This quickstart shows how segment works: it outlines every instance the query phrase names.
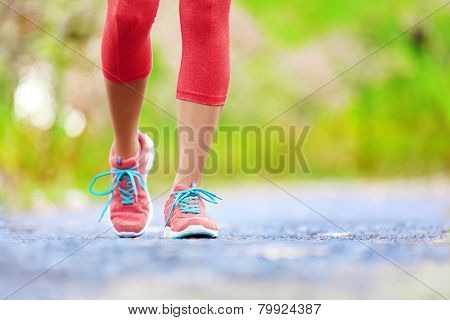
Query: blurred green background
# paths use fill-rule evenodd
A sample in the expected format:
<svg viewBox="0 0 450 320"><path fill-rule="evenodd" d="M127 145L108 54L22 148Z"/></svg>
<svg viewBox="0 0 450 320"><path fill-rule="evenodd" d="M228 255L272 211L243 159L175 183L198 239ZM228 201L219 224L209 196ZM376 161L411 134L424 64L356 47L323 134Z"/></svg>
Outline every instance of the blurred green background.
<svg viewBox="0 0 450 320"><path fill-rule="evenodd" d="M0 3L0 204L11 207L30 207L45 200L55 204L71 196L75 190L87 191L88 183L94 174L107 170L107 160L112 134L100 70L82 56L100 65L100 41L105 8L105 0L65 0L43 1L21 0L7 2L25 16L62 41L65 45ZM382 179L438 176L448 177L450 166L450 75L449 68L450 46L450 13L448 5L410 32L401 37L272 123L285 127L309 124L313 127L303 149L313 174L285 174L275 178L292 180L333 178L350 179L359 178ZM262 125L374 49L418 21L446 1L430 0L367 1L355 0L234 0L231 16L232 50L232 79L229 100L221 123L227 125ZM177 0L162 0L152 35L154 48L154 67L147 93L148 98L163 109L175 114L175 91L181 46L180 39ZM217 173L207 178L208 183L263 182L258 176L245 174L240 171L239 149L248 148L250 158L259 155L251 145L242 145L240 137L235 137L232 145L234 174L226 176L224 161L230 151L220 135L213 148L217 151L219 167ZM142 126L175 128L175 120L147 100L141 122ZM156 173L149 178L158 182L151 187L162 191L169 186L173 173ZM158 153L163 148L175 149L175 140L172 134L168 143L158 143ZM279 145L274 147L272 156L286 147ZM173 167L169 160L160 166Z"/></svg>

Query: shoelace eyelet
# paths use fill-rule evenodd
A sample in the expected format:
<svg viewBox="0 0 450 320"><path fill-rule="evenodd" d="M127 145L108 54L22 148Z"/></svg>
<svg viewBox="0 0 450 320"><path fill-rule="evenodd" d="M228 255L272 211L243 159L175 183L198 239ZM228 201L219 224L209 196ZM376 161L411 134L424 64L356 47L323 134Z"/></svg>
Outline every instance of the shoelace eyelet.
<svg viewBox="0 0 450 320"><path fill-rule="evenodd" d="M128 169L119 169L115 168L111 171L104 172L97 175L91 181L89 189L92 194L98 196L104 196L110 194L110 197L105 206L98 221L100 222L105 214L113 198L113 193L117 186L122 200L122 204L126 205L133 204L138 201L138 191L135 179L137 180L139 186L142 190L146 190L146 184L141 174L137 171L138 165L136 165ZM113 181L110 189L106 191L100 192L93 190L93 187L96 181L100 178L107 176L108 175L113 175ZM123 179L128 179L126 185L126 189L121 187L120 185Z"/></svg>
<svg viewBox="0 0 450 320"><path fill-rule="evenodd" d="M168 224L173 214L175 207L180 207L181 212L185 213L198 214L200 213L200 208L199 204L200 198L210 203L216 204L218 203L216 199L222 200L220 197L206 190L196 187L192 187L185 190L179 191L175 191L171 194L176 196L175 197L170 211L166 220L165 227Z"/></svg>

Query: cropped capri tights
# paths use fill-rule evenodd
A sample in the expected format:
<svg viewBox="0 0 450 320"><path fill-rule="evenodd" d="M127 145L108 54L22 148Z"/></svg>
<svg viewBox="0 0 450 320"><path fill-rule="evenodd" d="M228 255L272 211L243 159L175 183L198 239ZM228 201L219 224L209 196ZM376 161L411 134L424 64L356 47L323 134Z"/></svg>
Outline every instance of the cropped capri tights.
<svg viewBox="0 0 450 320"><path fill-rule="evenodd" d="M179 8L182 36L182 59L178 77L177 98L205 105L220 106L224 104L227 96L230 76L229 19L230 4L231 0L180 0ZM105 77L112 82L127 83L146 78L150 74L152 67L152 57L150 35L151 29L157 14L159 0L108 0L108 6L102 44L102 66Z"/></svg>

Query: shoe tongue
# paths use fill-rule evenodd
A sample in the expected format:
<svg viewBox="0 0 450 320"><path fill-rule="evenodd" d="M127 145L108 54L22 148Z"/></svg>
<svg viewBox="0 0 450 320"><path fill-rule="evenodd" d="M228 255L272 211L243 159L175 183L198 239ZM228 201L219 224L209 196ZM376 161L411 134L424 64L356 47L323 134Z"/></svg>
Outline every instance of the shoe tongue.
<svg viewBox="0 0 450 320"><path fill-rule="evenodd" d="M190 187L182 184L178 184L174 186L173 190L174 192L188 190L186 189L190 189Z"/></svg>
<svg viewBox="0 0 450 320"><path fill-rule="evenodd" d="M115 168L120 169L129 169L137 165L138 163L138 161L137 156L127 158L123 158L119 156L115 156L110 158L110 165Z"/></svg>

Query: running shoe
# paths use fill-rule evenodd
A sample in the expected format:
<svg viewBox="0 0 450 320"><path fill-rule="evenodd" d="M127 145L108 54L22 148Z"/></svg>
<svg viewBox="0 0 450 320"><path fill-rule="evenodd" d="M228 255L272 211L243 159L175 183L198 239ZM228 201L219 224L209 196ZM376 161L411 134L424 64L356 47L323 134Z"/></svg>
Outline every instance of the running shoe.
<svg viewBox="0 0 450 320"><path fill-rule="evenodd" d="M204 201L217 204L217 199L221 199L217 195L193 185L189 187L178 183L174 188L169 199L166 203L164 212L166 221L165 225L164 236L167 238L191 238L195 237L214 238L218 238L218 230L216 225L206 214Z"/></svg>
<svg viewBox="0 0 450 320"><path fill-rule="evenodd" d="M92 180L90 186L90 192L97 196L102 196L111 195L101 214L99 223L109 208L109 216L112 228L116 235L123 238L131 238L139 236L143 234L150 223L153 216L153 208L147 187L147 176L152 167L154 159L154 144L150 137L140 132L138 135L140 150L136 156L124 159L115 154L114 145L112 146L109 159L111 170L97 175ZM111 187L108 191L98 192L92 189L97 179L112 175L112 182Z"/></svg>

